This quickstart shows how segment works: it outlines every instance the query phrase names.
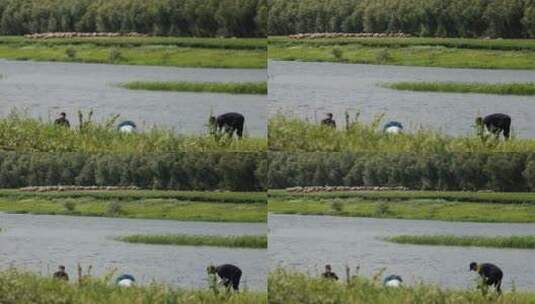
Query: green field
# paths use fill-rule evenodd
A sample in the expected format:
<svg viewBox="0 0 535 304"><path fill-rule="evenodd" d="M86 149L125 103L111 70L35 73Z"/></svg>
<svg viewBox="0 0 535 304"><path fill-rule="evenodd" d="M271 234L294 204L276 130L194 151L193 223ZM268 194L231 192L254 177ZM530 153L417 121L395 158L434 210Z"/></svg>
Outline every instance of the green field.
<svg viewBox="0 0 535 304"><path fill-rule="evenodd" d="M315 278L305 274L278 269L270 273L268 281L269 295L269 302L273 304L294 304L339 303L362 304L375 303L379 304L402 303L420 304L437 303L447 303L500 304L512 303L521 304L535 303L535 294L514 291L505 293L500 297L492 291L485 296L477 289L462 290L451 290L425 284L420 284L403 288L386 288L381 285L379 275L374 279L368 279L359 277L353 278L348 282L343 279L339 281L326 280L321 278Z"/></svg>
<svg viewBox="0 0 535 304"><path fill-rule="evenodd" d="M471 152L535 152L535 140L515 138L514 133L512 139L506 142L493 140L495 138L489 138L485 141L476 135L456 136L451 136L438 131L419 129L413 132L395 135L385 134L381 130L382 117L377 118L370 124L355 122L346 130L335 129L322 126L318 123L301 119L277 115L270 119L268 125L269 131L268 135L269 149L273 151L296 152L384 152L397 153L401 152L422 153Z"/></svg>
<svg viewBox="0 0 535 304"><path fill-rule="evenodd" d="M466 247L470 246L475 247L504 248L531 249L535 249L535 236L531 235L523 236L498 236L494 237L478 236L466 236L444 235L400 235L398 236L388 237L384 239L387 241L403 244L425 245L444 246L459 246Z"/></svg>
<svg viewBox="0 0 535 304"><path fill-rule="evenodd" d="M148 191L141 191L97 192L93 193L77 192L72 193L66 192L35 193L31 192L18 192L14 190L0 192L0 211L21 214L42 214L80 216L93 216L146 219L161 219L185 221L240 222L266 222L267 210L266 201L261 199L262 193L221 193L222 197L218 198L216 193L191 192L159 191L152 193Z"/></svg>
<svg viewBox="0 0 535 304"><path fill-rule="evenodd" d="M2 36L0 40L0 58L20 60L75 62L144 65L209 68L266 68L266 42L261 39L192 38L152 37L116 37L45 39L32 39L21 37L10 37Z"/></svg>
<svg viewBox="0 0 535 304"><path fill-rule="evenodd" d="M36 274L12 270L0 272L0 303L24 303L45 304L68 303L75 304L98 303L120 304L143 303L167 304L171 303L180 304L200 303L209 304L227 303L232 304L254 304L267 302L267 294L263 292L257 292L243 291L239 293L227 293L222 290L217 294L209 289L177 289L163 284L155 283L150 285L130 288L122 288L112 283L110 277L85 279L82 284L75 284L44 277Z"/></svg>
<svg viewBox="0 0 535 304"><path fill-rule="evenodd" d="M0 149L9 151L42 152L132 152L140 153L159 152L196 152L219 151L245 151L250 152L266 150L267 143L265 138L244 136L241 140L224 137L219 140L209 134L197 135L189 135L177 134L174 130L154 127L144 132L132 134L123 134L118 132L114 126L113 118L106 122L96 122L84 123L83 130L55 126L51 121L44 121L17 114L11 114L4 118L0 118Z"/></svg>
<svg viewBox="0 0 535 304"><path fill-rule="evenodd" d="M399 65L456 68L518 69L535 69L535 40L514 40L500 39L496 40L449 38L337 38L292 40L286 37L270 37L268 53L268 58L275 60L350 63Z"/></svg>
<svg viewBox="0 0 535 304"><path fill-rule="evenodd" d="M269 212L281 214L324 215L354 217L389 218L404 219L481 222L526 223L535 223L535 203L533 194L485 193L441 192L419 192L415 191L399 192L390 192L338 193L332 192L300 195L286 193L282 191L274 192L270 191L270 197L268 205Z"/></svg>
<svg viewBox="0 0 535 304"><path fill-rule="evenodd" d="M138 90L167 91L207 92L216 93L246 94L250 94L267 95L267 83L265 82L224 83L210 82L159 82L139 81L135 81L121 84L119 86L127 89Z"/></svg>
<svg viewBox="0 0 535 304"><path fill-rule="evenodd" d="M132 243L160 245L191 246L204 246L219 247L242 248L267 248L267 235L241 235L235 236L229 235L225 236L211 235L197 235L177 234L155 235L148 235L137 234L117 238L117 240Z"/></svg>
<svg viewBox="0 0 535 304"><path fill-rule="evenodd" d="M384 87L399 90L412 91L435 92L471 93L491 94L502 95L535 95L535 83L505 83L501 84L473 83L445 82L396 82L392 83L387 83L383 85Z"/></svg>

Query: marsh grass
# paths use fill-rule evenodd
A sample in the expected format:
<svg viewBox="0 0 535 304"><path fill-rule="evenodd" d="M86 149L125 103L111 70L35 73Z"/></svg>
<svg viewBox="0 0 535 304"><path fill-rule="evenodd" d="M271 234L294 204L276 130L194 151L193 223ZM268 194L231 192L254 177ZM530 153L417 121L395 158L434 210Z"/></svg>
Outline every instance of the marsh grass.
<svg viewBox="0 0 535 304"><path fill-rule="evenodd" d="M159 82L137 81L133 82L124 83L119 85L121 87L134 90L174 91L201 92L221 93L242 94L252 94L267 95L267 82L245 82L241 83L233 82L224 83L210 82Z"/></svg>
<svg viewBox="0 0 535 304"><path fill-rule="evenodd" d="M0 119L0 149L10 151L39 152L129 152L141 153L158 152L196 152L219 151L244 151L253 152L266 150L266 140L262 138L245 137L241 140L225 137L218 140L209 134L199 135L188 135L178 134L170 129L154 127L146 131L133 134L123 134L117 131L113 125L108 122L85 122L83 129L58 127L51 122L35 119L16 113L12 113L8 116Z"/></svg>
<svg viewBox="0 0 535 304"><path fill-rule="evenodd" d="M315 62L332 62L366 64L376 64L457 68L517 69L535 69L535 62L532 58L535 54L535 40L495 40L473 39L411 38L365 38L315 39L293 40L282 37L270 38L269 58L275 60ZM343 59L332 56L332 48L337 48L344 53Z"/></svg>
<svg viewBox="0 0 535 304"><path fill-rule="evenodd" d="M12 269L0 272L0 303L27 303L44 304L67 303L77 304L94 303L124 304L139 303L149 303L162 304L166 303L185 304L193 303L216 304L222 303L235 304L246 304L267 303L267 296L265 292L259 292L243 291L239 293L223 292L215 293L209 289L184 289L174 288L163 284L155 283L145 286L137 286L129 288L122 288L113 283L108 277L96 278L86 278L82 284L74 284L51 278L46 278L36 274Z"/></svg>
<svg viewBox="0 0 535 304"><path fill-rule="evenodd" d="M503 248L530 249L535 249L535 236L531 235L521 236L498 236L494 237L482 236L466 236L444 235L400 235L391 237L384 238L384 240L391 242L403 244L426 245L445 246L480 247Z"/></svg>
<svg viewBox="0 0 535 304"><path fill-rule="evenodd" d="M117 238L117 240L130 243L152 244L165 245L190 246L203 246L220 247L243 248L267 248L267 235L239 235L235 236L229 235L225 236L213 235L199 235L177 234L155 235L144 235L138 234L136 235L125 236Z"/></svg>
<svg viewBox="0 0 535 304"><path fill-rule="evenodd" d="M478 289L457 290L444 289L436 286L420 283L413 286L401 288L388 288L382 286L379 276L372 279L360 277L354 277L343 283L339 281L326 280L318 277L312 277L306 274L279 269L270 273L268 280L269 296L269 304L294 304L331 303L366 304L370 303L379 304L402 303L422 304L433 303L462 303L485 304L496 304L515 303L520 304L535 303L535 293L507 292L500 296L493 292L483 295Z"/></svg>
<svg viewBox="0 0 535 304"><path fill-rule="evenodd" d="M413 132L395 135L383 133L381 128L382 116L376 117L372 122L368 124L357 121L353 122L344 130L324 127L314 122L277 114L269 120L268 139L270 151L297 152L384 152L397 153L401 152L422 153L471 152L530 152L535 151L535 139L520 139L514 137L508 141L491 139L483 140L476 135L452 136L437 131L420 128Z"/></svg>
<svg viewBox="0 0 535 304"><path fill-rule="evenodd" d="M396 82L392 83L383 84L383 87L399 90L414 91L437 92L471 93L491 94L502 95L535 95L535 83L504 83L500 84L480 83L443 82L442 82Z"/></svg>
<svg viewBox="0 0 535 304"><path fill-rule="evenodd" d="M75 193L61 192L39 193L28 193L11 190L3 190L0 194L0 211L9 213L62 215L75 216L91 216L148 219L162 219L184 221L237 222L249 222L254 223L267 221L267 205L264 193L220 193L221 197L217 197L218 193L165 191L153 191L109 192L83 192Z"/></svg>
<svg viewBox="0 0 535 304"><path fill-rule="evenodd" d="M402 196L371 195L354 196L334 197L335 193L324 193L332 196L276 196L271 193L268 205L269 212L279 214L320 215L351 217L385 218L422 220L461 221L499 223L535 223L535 203L528 202L524 199L514 199L514 193L509 201L505 193L500 197L478 200L475 192L473 197L466 195L467 200L462 200L463 196L457 196L453 195L448 197L446 193L436 193L436 195L418 196L416 192L409 192ZM338 200L344 206L343 210L336 210L332 208L332 199ZM447 200L440 198L447 196Z"/></svg>

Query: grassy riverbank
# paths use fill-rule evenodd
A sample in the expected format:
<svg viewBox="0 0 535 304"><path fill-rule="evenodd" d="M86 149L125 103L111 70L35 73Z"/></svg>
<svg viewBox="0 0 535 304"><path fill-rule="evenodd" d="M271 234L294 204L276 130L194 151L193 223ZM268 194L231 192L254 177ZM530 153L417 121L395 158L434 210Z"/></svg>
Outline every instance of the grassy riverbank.
<svg viewBox="0 0 535 304"><path fill-rule="evenodd" d="M499 304L511 303L524 304L535 302L535 294L519 292L505 292L501 297L492 292L485 296L478 290L450 290L430 285L422 284L404 288L384 288L379 279L373 280L358 277L352 279L348 284L343 281L336 281L314 278L302 273L286 271L279 269L270 274L268 282L269 294L269 302L273 304L286 304L341 303L361 304L368 303L387 304L394 303L411 303L415 304L432 303L450 303Z"/></svg>
<svg viewBox="0 0 535 304"><path fill-rule="evenodd" d="M4 118L0 118L0 149L10 151L39 152L129 152L145 153L156 152L195 152L218 151L246 151L250 152L266 150L267 143L265 138L255 137L245 137L241 140L224 138L217 140L212 136L207 134L199 135L189 135L177 134L174 130L154 127L144 132L132 134L123 134L118 132L114 126L115 122L111 120L107 122L91 122L85 125L83 130L74 127L70 128L57 127L50 121L43 121L16 114L12 114Z"/></svg>
<svg viewBox="0 0 535 304"><path fill-rule="evenodd" d="M384 134L380 128L381 122L380 118L368 124L357 122L352 124L350 128L346 130L328 128L314 122L278 115L270 119L268 139L270 151L299 152L389 152L394 153L401 152L424 153L467 152L530 152L535 151L535 140L513 138L507 142L490 139L484 142L478 136L451 136L437 131L420 129L410 133L396 135Z"/></svg>
<svg viewBox="0 0 535 304"><path fill-rule="evenodd" d="M121 237L116 240L118 240L130 243L135 243L159 245L193 246L229 247L232 248L267 248L267 235L249 235L229 236L207 235L168 234L164 235L143 235L139 234Z"/></svg>
<svg viewBox="0 0 535 304"><path fill-rule="evenodd" d="M487 222L522 223L535 223L535 205L532 201L526 202L513 194L508 198L508 193L501 193L495 197L491 197L492 193L480 193L487 196L488 200L482 195L480 200L477 193L465 196L466 200L463 199L462 193L454 192L451 196L446 192L425 192L421 195L417 192L400 192L398 197L395 192L390 193L386 192L354 194L342 193L337 198L336 193L315 194L303 195L300 198L298 194L278 197L270 193L269 212L281 214L322 215L353 217L386 218L424 220Z"/></svg>
<svg viewBox="0 0 535 304"><path fill-rule="evenodd" d="M438 92L469 93L494 94L499 95L535 95L535 83L509 83L497 84L475 83L445 82L397 82L393 83L388 83L382 86L389 88L398 90L411 91Z"/></svg>
<svg viewBox="0 0 535 304"><path fill-rule="evenodd" d="M531 249L535 249L535 236L499 236L495 237L477 236L466 236L444 235L401 235L385 238L386 242L387 241L403 244L425 245L446 246L459 246L466 247L470 246L477 247L504 248Z"/></svg>
<svg viewBox="0 0 535 304"><path fill-rule="evenodd" d="M223 293L216 294L208 289L180 289L169 287L163 284L154 283L150 285L130 288L122 288L110 282L110 278L97 278L84 280L82 284L75 284L49 278L45 278L36 274L11 270L0 272L0 303L28 303L43 304L70 303L74 304L97 303L123 304L138 303L174 303L179 304L194 303L217 304L221 303L236 304L246 304L267 303L267 294L263 292L257 292L243 291L239 293Z"/></svg>
<svg viewBox="0 0 535 304"><path fill-rule="evenodd" d="M286 37L271 37L268 58L276 60L350 63L418 66L455 68L519 69L535 69L535 61L531 59L535 54L535 40L493 40L449 38L333 38L293 40Z"/></svg>
<svg viewBox="0 0 535 304"><path fill-rule="evenodd" d="M159 82L139 81L135 81L121 84L119 86L127 89L136 90L170 91L204 92L219 93L244 94L250 94L267 95L267 83L265 82L223 83L211 82Z"/></svg>
<svg viewBox="0 0 535 304"><path fill-rule="evenodd" d="M55 193L25 193L17 196L12 193L5 196L0 196L0 211L21 214L41 214L79 216L91 216L148 219L161 219L185 221L239 222L267 222L267 206L265 202L259 201L243 200L244 194L238 193L236 201L229 198L229 193L219 201L215 198L203 200L201 191L196 197L191 191L187 193L193 197L191 200L184 196L162 196L152 195L129 197L125 193L119 198L112 193L97 195L90 193L80 193L70 196L67 192Z"/></svg>
<svg viewBox="0 0 535 304"><path fill-rule="evenodd" d="M0 58L16 60L53 61L68 62L97 63L140 65L148 65L201 68L266 68L266 43L258 39L190 38L142 37L111 37L59 39L31 39L20 37L0 37Z"/></svg>

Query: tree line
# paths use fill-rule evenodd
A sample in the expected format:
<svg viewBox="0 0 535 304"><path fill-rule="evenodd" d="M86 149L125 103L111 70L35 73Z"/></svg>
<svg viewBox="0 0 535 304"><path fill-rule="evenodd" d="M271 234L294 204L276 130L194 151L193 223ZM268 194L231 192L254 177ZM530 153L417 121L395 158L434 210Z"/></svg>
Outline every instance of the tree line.
<svg viewBox="0 0 535 304"><path fill-rule="evenodd" d="M2 152L0 156L0 188L17 188L29 186L69 185L90 186L94 185L105 186L136 186L146 189L189 190L261 191L266 189L267 173L267 160L264 153L184 153L162 154L96 154L74 153L32 153L24 154L8 152Z"/></svg>
<svg viewBox="0 0 535 304"><path fill-rule="evenodd" d="M268 10L267 0L111 0L1 0L0 5L0 33L4 35L18 35L30 33L49 32L135 32L159 35L206 36L265 37L267 24Z"/></svg>
<svg viewBox="0 0 535 304"><path fill-rule="evenodd" d="M298 186L404 186L414 190L435 190L439 191L456 190L470 191L485 190L503 191L510 192L535 191L535 154L503 153L484 154L456 153L446 153L426 155L416 154L376 154L328 153L301 153L297 154L283 153L271 153L268 177L270 188L275 189Z"/></svg>
<svg viewBox="0 0 535 304"><path fill-rule="evenodd" d="M284 35L309 32L371 32L375 33L390 32L402 32L420 36L453 37L474 37L531 38L535 37L535 0L271 0L268 31L272 35Z"/></svg>

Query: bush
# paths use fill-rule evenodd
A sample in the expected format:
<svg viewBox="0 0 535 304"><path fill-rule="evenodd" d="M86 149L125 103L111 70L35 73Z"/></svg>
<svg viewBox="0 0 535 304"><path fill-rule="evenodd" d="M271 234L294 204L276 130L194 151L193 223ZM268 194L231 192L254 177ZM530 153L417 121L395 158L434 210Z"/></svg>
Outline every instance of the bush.
<svg viewBox="0 0 535 304"><path fill-rule="evenodd" d="M116 63L123 59L122 52L117 48L112 48L109 50L108 61L111 63Z"/></svg>
<svg viewBox="0 0 535 304"><path fill-rule="evenodd" d="M66 56L70 59L74 59L76 57L77 53L76 49L72 47L68 47L65 51Z"/></svg>
<svg viewBox="0 0 535 304"><path fill-rule="evenodd" d="M339 46L338 48L337 46L332 49L331 50L332 55L338 60L342 59L343 57L343 51Z"/></svg>
<svg viewBox="0 0 535 304"><path fill-rule="evenodd" d="M72 213L73 212L75 211L76 207L76 203L73 201L65 201L64 204L63 204L66 210Z"/></svg>
<svg viewBox="0 0 535 304"><path fill-rule="evenodd" d="M106 212L105 212L107 216L116 216L120 215L124 213L124 211L120 202L116 201L109 202L106 208Z"/></svg>

